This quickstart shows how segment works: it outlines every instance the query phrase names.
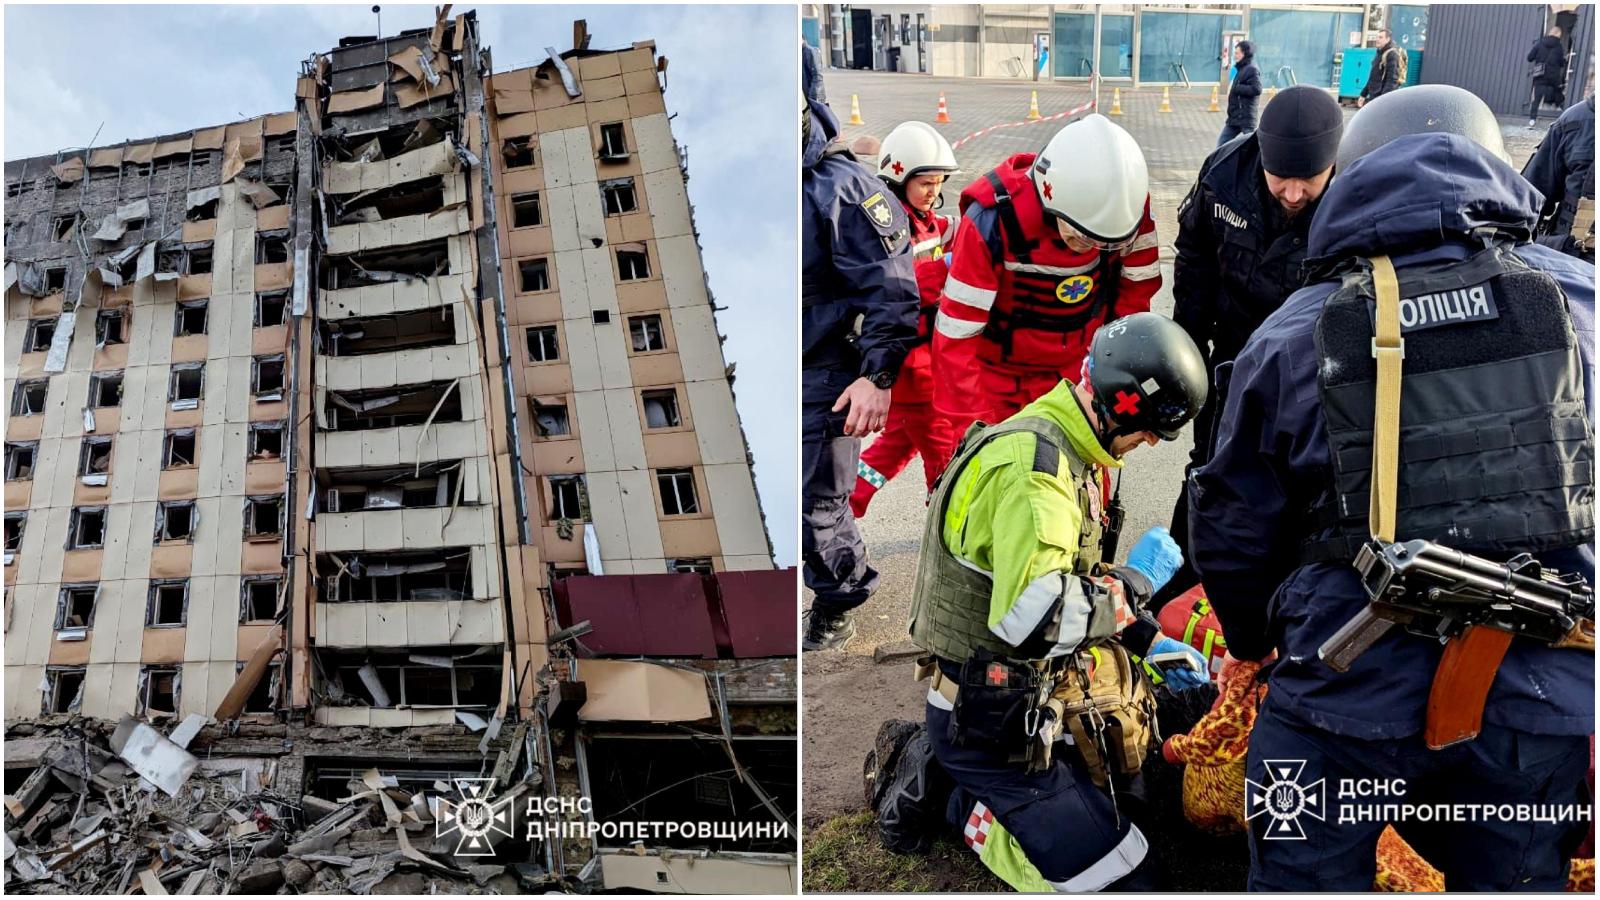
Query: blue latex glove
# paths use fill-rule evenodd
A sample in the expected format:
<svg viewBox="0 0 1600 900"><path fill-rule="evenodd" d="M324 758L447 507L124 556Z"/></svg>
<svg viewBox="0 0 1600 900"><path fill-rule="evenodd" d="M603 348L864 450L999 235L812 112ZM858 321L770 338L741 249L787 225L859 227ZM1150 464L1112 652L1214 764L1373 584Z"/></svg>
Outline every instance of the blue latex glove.
<svg viewBox="0 0 1600 900"><path fill-rule="evenodd" d="M1181 551L1164 526L1155 526L1142 535L1129 552L1126 565L1142 574L1150 581L1152 592L1159 591L1173 576L1181 566L1183 559Z"/></svg>
<svg viewBox="0 0 1600 900"><path fill-rule="evenodd" d="M1157 675L1176 690L1180 691L1203 686L1211 680L1206 657L1197 649L1185 643L1163 635L1152 643L1145 658L1146 669L1156 669L1151 675ZM1163 654L1182 654L1187 657L1188 666L1165 661L1158 669L1148 660Z"/></svg>

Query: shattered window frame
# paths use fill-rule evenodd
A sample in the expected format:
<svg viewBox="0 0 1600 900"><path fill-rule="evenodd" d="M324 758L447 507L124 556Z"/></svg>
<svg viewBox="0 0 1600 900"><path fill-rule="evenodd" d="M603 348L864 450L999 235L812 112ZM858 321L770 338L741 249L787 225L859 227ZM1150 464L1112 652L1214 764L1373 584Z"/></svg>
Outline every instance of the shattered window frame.
<svg viewBox="0 0 1600 900"><path fill-rule="evenodd" d="M517 261L518 285L518 293L538 293L550 291L552 287L548 257L537 257Z"/></svg>
<svg viewBox="0 0 1600 900"><path fill-rule="evenodd" d="M319 603L459 602L473 597L472 552L471 547L440 547L421 550L364 551L352 553L319 553L316 583ZM397 571L372 574L372 570L379 567L386 569L421 567L414 571Z"/></svg>
<svg viewBox="0 0 1600 900"><path fill-rule="evenodd" d="M564 403L549 404L537 402L533 397L529 399L533 419L535 440L552 440L572 436L571 419L568 404Z"/></svg>
<svg viewBox="0 0 1600 900"><path fill-rule="evenodd" d="M214 270L214 245L210 242L206 242L202 245L190 246L185 248L184 257L184 275L212 274Z"/></svg>
<svg viewBox="0 0 1600 900"><path fill-rule="evenodd" d="M51 221L51 242L68 242L73 236L79 221L79 213L74 212L63 216L54 216Z"/></svg>
<svg viewBox="0 0 1600 900"><path fill-rule="evenodd" d="M509 171L513 170L533 167L537 165L537 143L532 136L519 136L505 139L502 143L501 150L503 168Z"/></svg>
<svg viewBox="0 0 1600 900"><path fill-rule="evenodd" d="M322 497L321 512L346 513L381 510L444 508L459 504L457 492L462 482L462 460L442 460L413 466L364 466L321 469L318 484Z"/></svg>
<svg viewBox="0 0 1600 900"><path fill-rule="evenodd" d="M41 698L41 715L69 714L80 710L83 691L86 685L87 666L76 666L47 665L45 674L49 691ZM60 703L64 678L70 678L76 686L72 699L65 704Z"/></svg>
<svg viewBox="0 0 1600 900"><path fill-rule="evenodd" d="M66 265L48 267L44 268L44 282L46 295L64 292L66 288L68 269Z"/></svg>
<svg viewBox="0 0 1600 900"><path fill-rule="evenodd" d="M633 177L629 176L621 178L611 179L600 182L604 215L608 217L625 215L639 211L637 193Z"/></svg>
<svg viewBox="0 0 1600 900"><path fill-rule="evenodd" d="M275 327L287 324L289 317L289 292L286 288L267 291L260 291L256 293L255 297L253 326L257 328ZM269 302L277 308L277 321L269 322L264 312Z"/></svg>
<svg viewBox="0 0 1600 900"><path fill-rule="evenodd" d="M645 430L666 430L683 427L684 422L676 388L672 387L642 389L640 393L641 405L643 409ZM652 402L660 409L662 424L652 423Z"/></svg>
<svg viewBox="0 0 1600 900"><path fill-rule="evenodd" d="M88 435L81 440L77 472L78 477L110 474L114 447L114 435ZM104 468L97 470L93 468L96 460L103 460Z"/></svg>
<svg viewBox="0 0 1600 900"><path fill-rule="evenodd" d="M198 298L198 299L178 301L175 305L174 337L180 337L204 335L209 334L209 298ZM191 321L198 315L198 331L190 327L186 331L186 325L191 326L197 323Z"/></svg>
<svg viewBox="0 0 1600 900"><path fill-rule="evenodd" d="M193 544L198 530L198 508L195 500L158 501L153 544ZM170 535L172 522L171 513L177 510L184 510L188 513L187 533L181 537L174 537Z"/></svg>
<svg viewBox="0 0 1600 900"><path fill-rule="evenodd" d="M28 320L23 352L48 352L59 322L59 317L41 317ZM65 272L64 268L59 270Z"/></svg>
<svg viewBox="0 0 1600 900"><path fill-rule="evenodd" d="M322 409L328 425L325 430L332 432L353 432L422 425L430 420L435 423L461 422L465 413L460 389L452 387L459 379L445 379L438 381L390 387L327 391L328 400ZM420 398L416 409L402 413L386 411L409 398ZM389 401L364 412L359 412L341 405L341 401L353 405L382 401Z"/></svg>
<svg viewBox="0 0 1600 900"><path fill-rule="evenodd" d="M278 420L265 422L254 422L250 424L247 448L247 462L283 460L287 420ZM261 437L265 434L276 434L278 447L274 453L264 453L261 443Z"/></svg>
<svg viewBox="0 0 1600 900"><path fill-rule="evenodd" d="M170 429L164 433L162 465L162 470L186 469L196 467L198 462L198 432L195 427ZM178 440L187 437L190 450L188 459L181 463L174 463L174 450Z"/></svg>
<svg viewBox="0 0 1600 900"><path fill-rule="evenodd" d="M89 381L89 390L86 404L90 409L119 408L123 397L124 370L91 373ZM115 392L108 397L108 390ZM109 398L114 402L106 402Z"/></svg>
<svg viewBox="0 0 1600 900"><path fill-rule="evenodd" d="M187 612L191 597L191 586L189 578L176 578L174 579L154 579L149 582L145 623L145 628L182 628L187 626ZM178 616L176 621L166 621L162 615L163 599L170 596L169 592L175 589L182 589L178 601Z"/></svg>
<svg viewBox="0 0 1600 900"><path fill-rule="evenodd" d="M20 380L15 385L11 412L12 416L27 417L45 414L48 401L49 377L40 379ZM38 394L37 407L29 398L36 390Z"/></svg>
<svg viewBox="0 0 1600 900"><path fill-rule="evenodd" d="M108 519L107 507L103 506L79 506L72 509L69 520L69 530L66 549L71 550L103 548L105 542ZM98 518L100 535L97 542L86 542L85 537L86 518L91 516Z"/></svg>
<svg viewBox="0 0 1600 900"><path fill-rule="evenodd" d="M599 159L608 162L622 161L628 159L630 154L628 148L625 122L600 123L599 130L600 138Z"/></svg>
<svg viewBox="0 0 1600 900"><path fill-rule="evenodd" d="M555 362L561 360L559 335L557 325L529 325L525 330L525 341L530 363L542 363Z"/></svg>
<svg viewBox="0 0 1600 900"><path fill-rule="evenodd" d="M641 354L668 351L668 347L662 317L654 313L629 317L630 347L630 354Z"/></svg>
<svg viewBox="0 0 1600 900"><path fill-rule="evenodd" d="M701 514L693 468L657 469L657 483L660 494L662 515L666 517L692 516Z"/></svg>
<svg viewBox="0 0 1600 900"><path fill-rule="evenodd" d="M590 514L585 478L584 474L546 475L550 499L548 520L554 522L564 519L587 522Z"/></svg>
<svg viewBox="0 0 1600 900"><path fill-rule="evenodd" d="M7 554L18 552L26 530L28 511L24 510L15 510L4 513L4 538L3 549Z"/></svg>
<svg viewBox="0 0 1600 900"><path fill-rule="evenodd" d="M271 231L257 232L254 264L260 265L289 263L292 253L288 229L278 229Z"/></svg>
<svg viewBox="0 0 1600 900"><path fill-rule="evenodd" d="M192 406L182 407L189 409L197 408L204 396L205 370L204 363L197 363L172 364L169 380L168 404L192 403ZM181 376L195 374L197 378L195 395L191 397L180 396L180 390L185 379Z"/></svg>
<svg viewBox="0 0 1600 900"><path fill-rule="evenodd" d="M69 630L82 629L86 632L92 629L100 592L100 584L96 582L62 584L59 589L52 631L57 633ZM69 621L73 616L72 606L86 605L87 611L76 616L77 622Z"/></svg>
<svg viewBox="0 0 1600 900"><path fill-rule="evenodd" d="M113 307L100 310L96 315L95 326L96 347L125 344L127 340L127 326L129 322L128 310L124 307ZM113 322L115 327L113 332Z"/></svg>
<svg viewBox="0 0 1600 900"><path fill-rule="evenodd" d="M546 224L543 220L543 215L540 192L535 191L509 195L509 201L511 212L511 227L515 229L540 227ZM532 221L522 221L523 214L531 211Z"/></svg>
<svg viewBox="0 0 1600 900"><path fill-rule="evenodd" d="M711 556L691 557L668 558L667 563L667 568L669 572L680 574L691 574L710 575L714 574L714 566Z"/></svg>
<svg viewBox="0 0 1600 900"><path fill-rule="evenodd" d="M4 443L5 459L5 482L31 482L38 465L39 441L14 441ZM19 474L24 467L23 462L26 458L26 474Z"/></svg>
<svg viewBox="0 0 1600 900"><path fill-rule="evenodd" d="M267 666L256 686L246 698L240 711L241 715L274 715L278 710L281 697L281 686L282 660L272 660ZM236 662L236 679L248 663L244 659ZM263 709L256 705L263 693L268 705Z"/></svg>
<svg viewBox="0 0 1600 900"><path fill-rule="evenodd" d="M370 653L360 664L351 653L322 661L323 668L339 681L347 698L366 700L365 707L376 709L400 708L423 709L492 709L498 701L499 687L504 675L503 665L496 656L492 662L450 655L451 665L446 667L413 661L415 657L440 658L450 654L422 652L433 648L416 648L415 652L399 648ZM359 673L361 669L369 669L382 691L383 696L377 696ZM449 684L449 702L431 702L443 699L437 692L444 687L444 681ZM469 692L479 693L479 702L474 702Z"/></svg>
<svg viewBox="0 0 1600 900"><path fill-rule="evenodd" d="M157 716L166 717L175 717L181 705L181 691L182 665L158 664L147 664L140 667L136 715L143 717ZM158 679L171 675L171 709L156 709L151 707L152 691L159 682Z"/></svg>
<svg viewBox="0 0 1600 900"><path fill-rule="evenodd" d="M285 506L286 496L283 492L274 494L251 495L246 498L244 522L244 537L246 541L280 540L284 531L286 510ZM259 530L262 524L261 519L269 504L276 507L275 514L270 516L267 523L273 530L269 531Z"/></svg>
<svg viewBox="0 0 1600 900"><path fill-rule="evenodd" d="M651 271L648 250L626 250L618 249L615 254L618 270L618 281L628 281L645 280L651 278Z"/></svg>
<svg viewBox="0 0 1600 900"><path fill-rule="evenodd" d="M251 624L268 623L276 621L281 613L280 608L283 576L279 574L245 576L241 579L239 620L241 624ZM256 611L254 589L263 586L271 586L271 615L264 617L251 615Z"/></svg>
<svg viewBox="0 0 1600 900"><path fill-rule="evenodd" d="M258 402L268 402L281 401L287 389L286 355L281 353L252 357L251 378L252 398ZM263 386L263 378L275 365L277 373L277 385L273 387Z"/></svg>

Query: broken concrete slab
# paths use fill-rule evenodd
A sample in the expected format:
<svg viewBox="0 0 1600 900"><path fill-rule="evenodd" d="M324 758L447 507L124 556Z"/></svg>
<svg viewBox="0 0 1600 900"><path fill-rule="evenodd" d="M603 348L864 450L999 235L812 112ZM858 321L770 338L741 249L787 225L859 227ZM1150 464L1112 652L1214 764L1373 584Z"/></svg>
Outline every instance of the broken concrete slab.
<svg viewBox="0 0 1600 900"><path fill-rule="evenodd" d="M130 716L124 716L110 740L111 748L139 774L170 796L175 796L198 766L198 759L150 726Z"/></svg>

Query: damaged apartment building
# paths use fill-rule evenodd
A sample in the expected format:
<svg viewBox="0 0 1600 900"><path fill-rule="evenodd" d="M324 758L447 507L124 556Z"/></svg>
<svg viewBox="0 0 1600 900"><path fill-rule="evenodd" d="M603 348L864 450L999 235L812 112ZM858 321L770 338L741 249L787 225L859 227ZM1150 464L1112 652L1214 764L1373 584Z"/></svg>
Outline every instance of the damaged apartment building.
<svg viewBox="0 0 1600 900"><path fill-rule="evenodd" d="M530 888L791 892L796 886L795 571L774 569L686 190L688 167L666 113L667 61L650 41L599 51L579 21L571 48L529 68L495 72L476 17L441 7L433 27L385 38L351 37L303 62L291 110L207 129L5 163L5 461L6 873L8 890L271 890L282 869L295 890L369 890L403 875ZM561 819L495 839L499 874L463 867L453 839L436 838L441 797L457 779L488 777L502 797L538 798ZM144 785L161 821L189 820L172 805L212 796L227 815L213 834L172 831L159 854L100 860L93 845L134 826L117 778ZM296 865L254 874L229 868L238 842L261 842L277 831ZM51 788L104 789L107 816L68 818ZM717 826L649 833L615 826L644 820Z"/></svg>

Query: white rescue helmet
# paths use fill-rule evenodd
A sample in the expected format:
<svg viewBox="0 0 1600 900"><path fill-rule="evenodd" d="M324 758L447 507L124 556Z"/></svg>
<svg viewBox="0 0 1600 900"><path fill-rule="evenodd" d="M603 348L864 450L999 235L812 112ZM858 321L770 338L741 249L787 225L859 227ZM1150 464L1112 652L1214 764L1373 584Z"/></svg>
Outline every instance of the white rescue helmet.
<svg viewBox="0 0 1600 900"><path fill-rule="evenodd" d="M895 186L903 186L908 178L927 172L954 173L960 171L950 144L932 126L920 121L907 121L894 128L882 141L877 172L879 178Z"/></svg>
<svg viewBox="0 0 1600 900"><path fill-rule="evenodd" d="M1144 213L1148 192L1148 174L1145 158L1136 141L1125 130L1099 114L1091 114L1061 128L1038 155L1030 173L1046 214L1064 221L1089 238L1111 245L1134 236Z"/></svg>

